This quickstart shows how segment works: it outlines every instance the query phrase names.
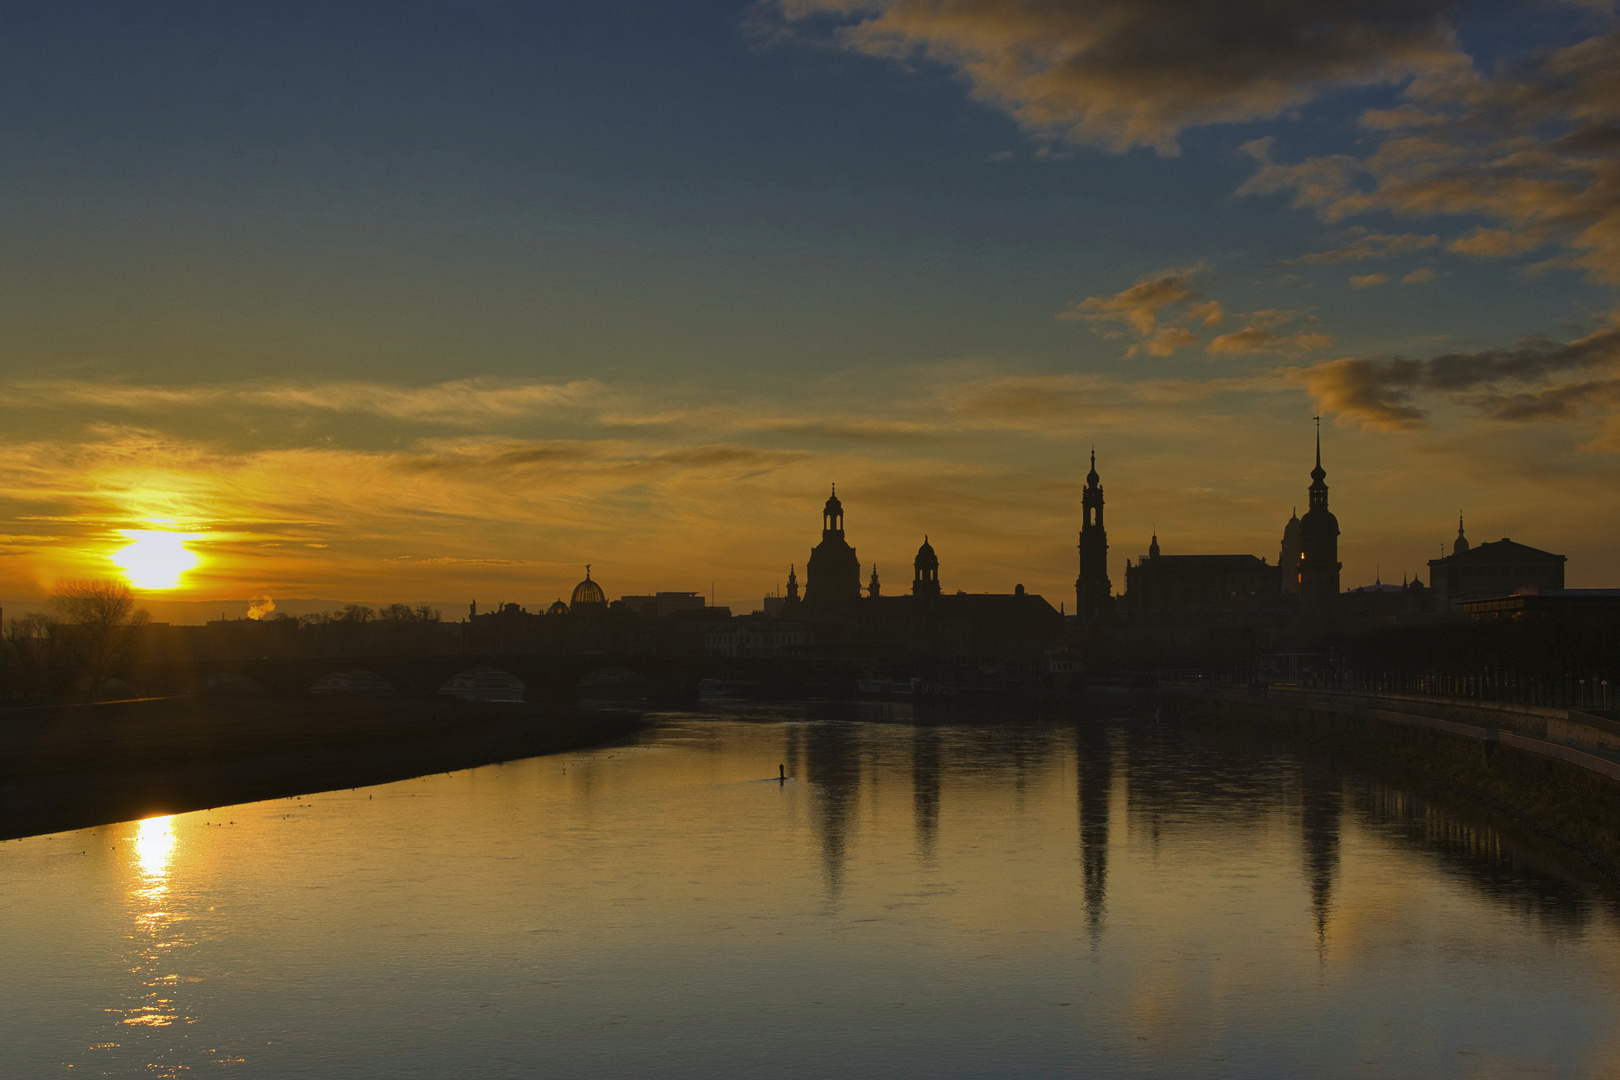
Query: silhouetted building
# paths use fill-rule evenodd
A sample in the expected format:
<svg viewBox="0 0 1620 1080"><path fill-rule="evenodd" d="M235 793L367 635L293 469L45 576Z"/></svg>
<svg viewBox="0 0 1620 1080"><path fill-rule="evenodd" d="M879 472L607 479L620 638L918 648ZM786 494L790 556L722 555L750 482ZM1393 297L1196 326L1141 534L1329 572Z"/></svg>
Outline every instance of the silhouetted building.
<svg viewBox="0 0 1620 1080"><path fill-rule="evenodd" d="M711 656L731 658L794 657L805 655L814 636L806 624L760 615L751 615L727 619L705 627L704 637L706 653Z"/></svg>
<svg viewBox="0 0 1620 1080"><path fill-rule="evenodd" d="M1441 611L1467 600L1508 596L1517 591L1537 590L1546 594L1563 590L1566 557L1530 547L1508 539L1471 546L1467 543L1459 520L1459 533L1450 556L1429 561L1431 586L1436 605Z"/></svg>
<svg viewBox="0 0 1620 1080"><path fill-rule="evenodd" d="M1094 449L1091 455L1091 466L1082 495L1082 526L1079 536L1079 574L1076 584L1076 615L1083 620L1098 620L1110 614L1112 605L1111 584L1107 574L1107 542L1104 524L1104 495L1095 466Z"/></svg>
<svg viewBox="0 0 1620 1080"><path fill-rule="evenodd" d="M1301 591L1301 568L1303 560L1303 540L1300 521L1296 507L1291 514L1290 520L1286 523L1280 547L1278 565L1280 570L1281 588L1284 594L1297 597Z"/></svg>
<svg viewBox="0 0 1620 1080"><path fill-rule="evenodd" d="M651 595L623 596L619 601L630 609L647 618L669 618L678 612L704 609L708 605L702 593L689 591L683 592L661 591Z"/></svg>
<svg viewBox="0 0 1620 1080"><path fill-rule="evenodd" d="M845 541L843 509L834 489L824 507L822 541L812 551L807 566L807 576L804 602L807 613L812 617L824 618L840 616L861 594L860 565L855 549Z"/></svg>
<svg viewBox="0 0 1620 1080"><path fill-rule="evenodd" d="M876 598L881 595L881 587L877 569L874 562L868 586L867 593L869 597Z"/></svg>
<svg viewBox="0 0 1620 1080"><path fill-rule="evenodd" d="M1574 589L1570 590L1523 590L1504 596L1461 600L1459 606L1471 622L1489 622L1503 620L1526 622L1562 621L1612 625L1620 623L1620 589Z"/></svg>
<svg viewBox="0 0 1620 1080"><path fill-rule="evenodd" d="M1348 621L1377 622L1392 622L1424 615L1432 609L1429 591L1419 579L1413 579L1398 585L1381 583L1381 576L1374 584L1347 590L1340 595L1338 602L1338 614Z"/></svg>
<svg viewBox="0 0 1620 1080"><path fill-rule="evenodd" d="M1265 612L1276 610L1280 602L1278 568L1251 554L1162 555L1155 533L1148 554L1126 567L1126 591L1121 603L1131 619L1165 616L1183 617Z"/></svg>
<svg viewBox="0 0 1620 1080"><path fill-rule="evenodd" d="M914 577L912 589L912 597L927 604L940 595L939 572L939 561L936 553L926 536L914 559Z"/></svg>
<svg viewBox="0 0 1620 1080"><path fill-rule="evenodd" d="M1308 615L1327 617L1333 613L1339 596L1341 564L1336 553L1340 531L1338 521L1328 508L1328 488L1321 462L1320 429L1318 420L1316 447L1316 464L1312 471L1307 514L1300 521L1300 545L1302 556L1299 568L1301 610Z"/></svg>
<svg viewBox="0 0 1620 1080"><path fill-rule="evenodd" d="M586 565L586 578L578 583L572 592L569 607L570 614L579 614L596 611L606 611L607 603L605 594L598 584L590 578L590 566Z"/></svg>

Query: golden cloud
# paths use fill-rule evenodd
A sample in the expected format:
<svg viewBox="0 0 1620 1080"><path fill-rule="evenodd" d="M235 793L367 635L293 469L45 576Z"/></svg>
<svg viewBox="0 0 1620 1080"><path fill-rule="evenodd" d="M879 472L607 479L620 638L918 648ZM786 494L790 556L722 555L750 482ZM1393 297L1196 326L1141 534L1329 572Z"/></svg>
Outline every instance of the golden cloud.
<svg viewBox="0 0 1620 1080"><path fill-rule="evenodd" d="M924 58L965 75L975 97L1004 110L1031 133L1120 151L1148 145L1164 156L1178 153L1177 134L1188 126L1267 119L1309 100L1324 87L1388 82L1416 74L1437 74L1466 65L1442 16L1451 5L1440 0L1331 0L1283 6L1261 0L1233 0L1222 4L1186 3L1179 0L1068 0L778 0L774 8L785 25L804 33L824 25L829 40L846 49L903 62Z"/></svg>

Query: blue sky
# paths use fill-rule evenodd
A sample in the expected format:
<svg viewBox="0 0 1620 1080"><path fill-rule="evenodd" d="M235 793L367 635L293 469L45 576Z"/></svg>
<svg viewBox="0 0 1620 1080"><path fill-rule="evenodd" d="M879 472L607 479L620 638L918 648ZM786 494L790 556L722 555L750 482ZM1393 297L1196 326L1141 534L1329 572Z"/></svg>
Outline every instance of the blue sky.
<svg viewBox="0 0 1620 1080"><path fill-rule="evenodd" d="M1347 584L1419 569L1462 508L1481 528L1572 555L1571 581L1604 584L1617 568L1593 522L1614 524L1609 339L1579 354L1497 355L1532 334L1560 344L1610 330L1620 264L1606 242L1611 11L1589 3L1229 5L1153 3L784 0L780 3L182 5L89 3L12 5L0 43L0 421L0 507L12 524L0 550L0 588L27 595L94 566L121 529L163 518L213 539L199 592L453 596L456 591L558 592L591 560L627 592L720 579L740 603L774 585L811 544L825 484L839 480L860 550L901 578L923 530L936 536L955 588L1001 589L1023 580L1059 599L1071 581L1080 461L1099 445L1119 563L1157 526L1169 551L1273 551L1305 480L1312 413L1326 409L1335 506L1345 524ZM1157 281L1174 301L1144 311L1127 290ZM346 493L303 489L312 468ZM1151 23L1118 31L1120 10Z"/></svg>

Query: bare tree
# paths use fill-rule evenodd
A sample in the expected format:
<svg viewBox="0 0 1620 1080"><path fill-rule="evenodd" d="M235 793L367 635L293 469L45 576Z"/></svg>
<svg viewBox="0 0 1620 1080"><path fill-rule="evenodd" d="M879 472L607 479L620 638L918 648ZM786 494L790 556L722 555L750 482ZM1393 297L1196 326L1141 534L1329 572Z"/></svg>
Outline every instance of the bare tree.
<svg viewBox="0 0 1620 1080"><path fill-rule="evenodd" d="M0 648L0 660L4 667L4 691L6 695L19 694L26 697L64 690L71 681L73 652L56 619L42 613L32 613L7 622Z"/></svg>
<svg viewBox="0 0 1620 1080"><path fill-rule="evenodd" d="M59 584L51 604L67 623L74 627L83 649L82 678L87 693L93 695L134 652L140 628L150 620L145 609L137 610L128 586L113 579L102 578L63 581Z"/></svg>
<svg viewBox="0 0 1620 1080"><path fill-rule="evenodd" d="M413 606L401 603L396 603L385 606L377 612L377 617L384 621L403 624L411 624L415 623L426 624L439 622L441 618L441 611L424 603Z"/></svg>
<svg viewBox="0 0 1620 1080"><path fill-rule="evenodd" d="M376 612L371 608L363 605L355 604L349 604L344 607L337 617L339 621L362 624L368 622L376 616Z"/></svg>

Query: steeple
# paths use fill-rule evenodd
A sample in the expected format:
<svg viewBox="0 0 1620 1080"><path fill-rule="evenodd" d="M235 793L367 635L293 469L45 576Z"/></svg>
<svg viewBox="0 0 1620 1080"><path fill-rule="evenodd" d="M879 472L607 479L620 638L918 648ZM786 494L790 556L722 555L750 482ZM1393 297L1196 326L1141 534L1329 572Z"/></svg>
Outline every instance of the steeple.
<svg viewBox="0 0 1620 1080"><path fill-rule="evenodd" d="M868 587L868 595L872 598L876 598L880 596L880 583L877 568L874 562Z"/></svg>
<svg viewBox="0 0 1620 1080"><path fill-rule="evenodd" d="M1160 548L1155 529L1151 539L1148 554L1149 558L1158 558L1160 555Z"/></svg>
<svg viewBox="0 0 1620 1080"><path fill-rule="evenodd" d="M1453 555L1459 555L1466 552L1470 549L1470 544L1464 533L1464 528L1463 515L1459 511L1458 533L1453 545Z"/></svg>
<svg viewBox="0 0 1620 1080"><path fill-rule="evenodd" d="M799 584L796 575L796 566L790 563L790 572L787 579L787 596L789 600L795 602L799 600Z"/></svg>
<svg viewBox="0 0 1620 1080"><path fill-rule="evenodd" d="M1104 524L1104 494L1096 467L1095 447L1090 452L1090 467L1082 494L1082 526L1079 533L1079 575L1076 582L1076 616L1083 620L1097 620L1111 614L1112 596L1111 584L1107 575L1107 542Z"/></svg>
<svg viewBox="0 0 1620 1080"><path fill-rule="evenodd" d="M1326 473L1322 466L1321 453L1320 425L1321 417L1316 415L1316 444L1315 465L1310 474L1312 482L1308 490L1309 510L1320 508L1326 510L1328 498L1328 488L1325 482Z"/></svg>
<svg viewBox="0 0 1620 1080"><path fill-rule="evenodd" d="M1324 617L1331 615L1338 602L1341 564L1337 556L1339 524L1329 509L1328 489L1321 457L1321 419L1319 415L1312 418L1316 423L1315 462L1308 491L1308 511L1299 522L1299 534L1301 558L1299 563L1300 601L1302 611Z"/></svg>

